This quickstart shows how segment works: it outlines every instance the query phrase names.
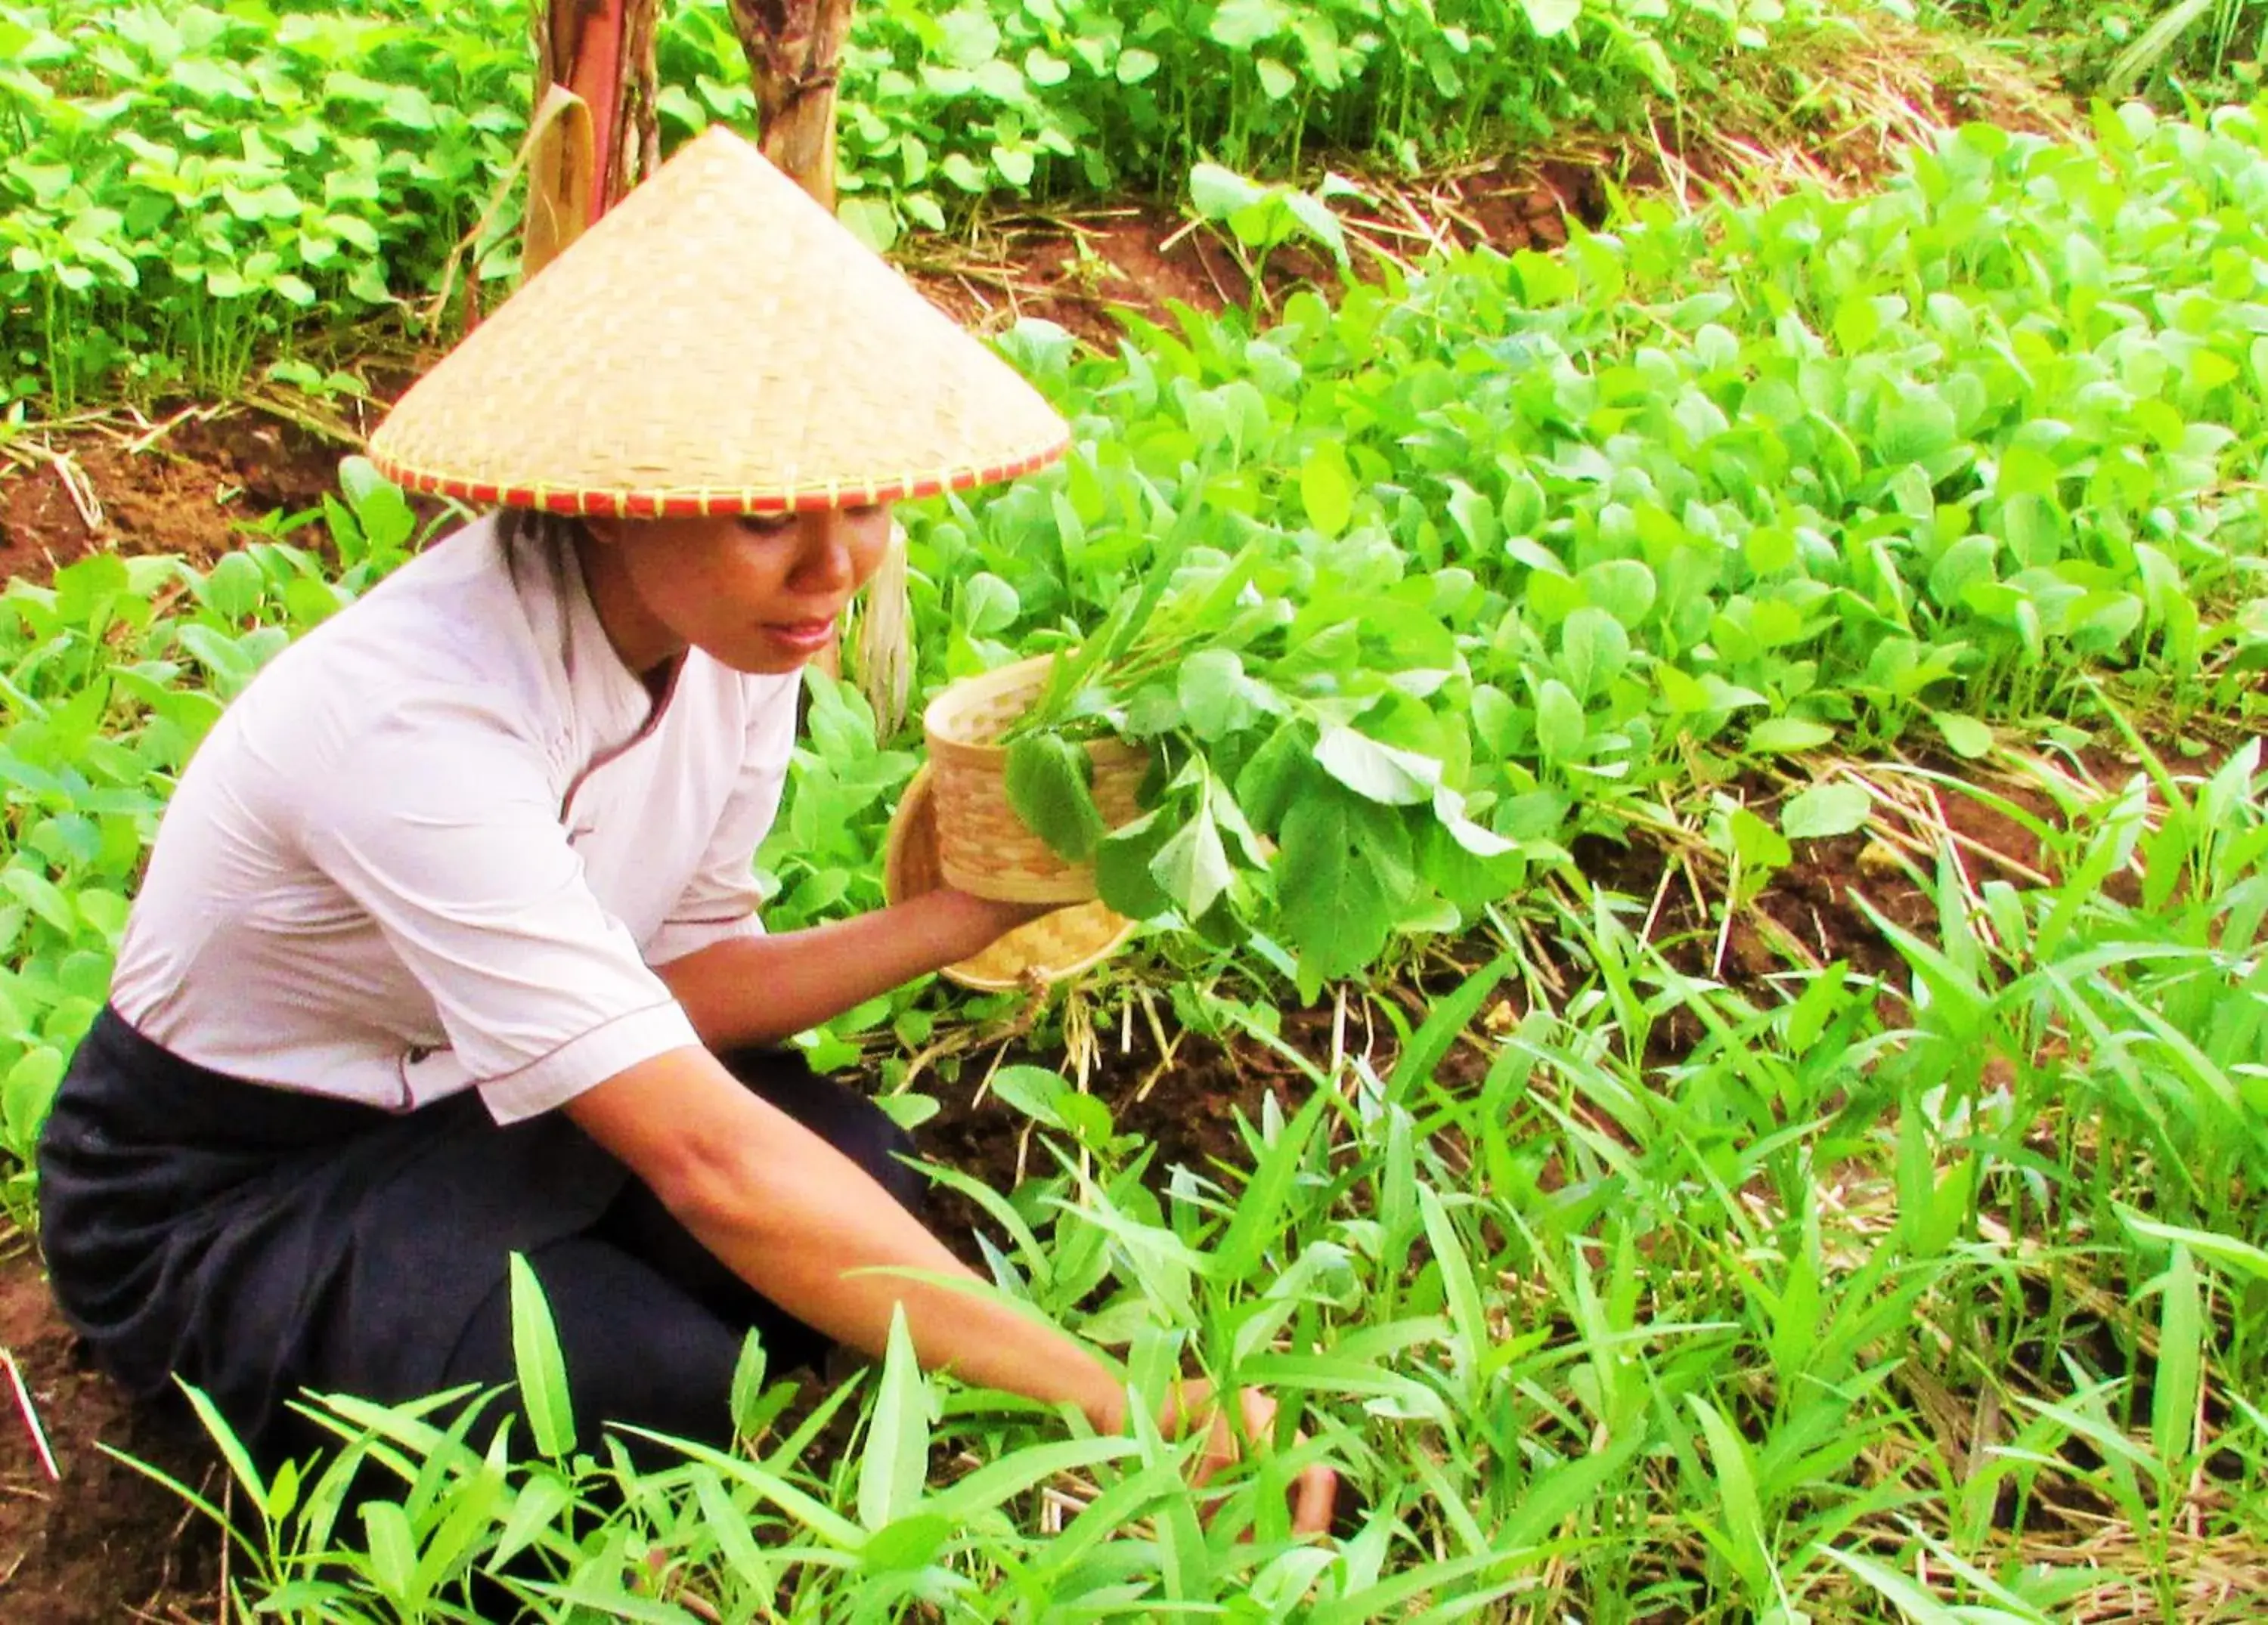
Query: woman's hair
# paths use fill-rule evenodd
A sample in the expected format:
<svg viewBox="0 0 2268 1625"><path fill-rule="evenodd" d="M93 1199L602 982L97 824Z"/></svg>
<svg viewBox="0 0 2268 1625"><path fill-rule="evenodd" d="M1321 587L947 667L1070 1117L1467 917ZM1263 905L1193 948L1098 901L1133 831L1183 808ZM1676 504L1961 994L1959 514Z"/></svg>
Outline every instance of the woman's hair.
<svg viewBox="0 0 2268 1625"><path fill-rule="evenodd" d="M503 540L508 547L524 540L539 543L554 550L570 548L582 530L581 520L576 517L516 508L499 509L498 523Z"/></svg>

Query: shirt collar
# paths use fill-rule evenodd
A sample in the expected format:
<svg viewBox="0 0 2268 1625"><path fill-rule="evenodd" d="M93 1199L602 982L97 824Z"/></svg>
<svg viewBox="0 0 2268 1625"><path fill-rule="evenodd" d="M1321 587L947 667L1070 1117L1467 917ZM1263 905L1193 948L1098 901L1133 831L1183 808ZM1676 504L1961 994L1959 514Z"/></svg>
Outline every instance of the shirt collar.
<svg viewBox="0 0 2268 1625"><path fill-rule="evenodd" d="M629 742L654 721L678 679L675 672L659 703L643 679L624 663L608 636L591 597L576 548L571 544L556 545L516 526L509 542L511 572L532 627L571 714L592 746L602 750Z"/></svg>

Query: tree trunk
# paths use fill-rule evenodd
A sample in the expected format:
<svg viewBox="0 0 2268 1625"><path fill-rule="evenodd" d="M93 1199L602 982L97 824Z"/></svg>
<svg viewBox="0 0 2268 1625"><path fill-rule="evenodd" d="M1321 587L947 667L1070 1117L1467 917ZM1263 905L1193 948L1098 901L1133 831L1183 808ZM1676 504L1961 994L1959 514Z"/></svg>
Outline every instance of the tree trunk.
<svg viewBox="0 0 2268 1625"><path fill-rule="evenodd" d="M852 0L727 0L733 24L749 64L759 106L761 149L770 160L831 211L836 202L836 107L839 56L852 11Z"/></svg>
<svg viewBox="0 0 2268 1625"><path fill-rule="evenodd" d="M530 198L523 249L523 276L532 276L655 166L659 160L654 34L658 0L544 0L535 11L537 133L530 160ZM571 93L582 113L558 100L556 89Z"/></svg>

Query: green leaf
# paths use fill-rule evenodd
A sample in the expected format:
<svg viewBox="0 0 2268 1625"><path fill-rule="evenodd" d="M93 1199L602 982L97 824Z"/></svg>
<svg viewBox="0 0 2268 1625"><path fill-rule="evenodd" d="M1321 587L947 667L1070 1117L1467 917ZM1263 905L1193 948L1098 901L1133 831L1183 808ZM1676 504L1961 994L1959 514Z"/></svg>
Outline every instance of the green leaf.
<svg viewBox="0 0 2268 1625"><path fill-rule="evenodd" d="M1022 612L1020 598L1013 585L991 572L979 570L963 582L959 597L959 618L961 625L973 636L989 636L1005 631L1015 624Z"/></svg>
<svg viewBox="0 0 2268 1625"><path fill-rule="evenodd" d="M1227 1226L1211 1251L1221 1277L1236 1282L1252 1278L1270 1246L1292 1246L1281 1218L1308 1143L1330 1093L1318 1090L1263 1150Z"/></svg>
<svg viewBox="0 0 2268 1625"><path fill-rule="evenodd" d="M735 1364L730 1389L730 1408L736 1436L751 1438L758 1430L768 1364L766 1352L760 1334L752 1326L745 1335Z"/></svg>
<svg viewBox="0 0 2268 1625"><path fill-rule="evenodd" d="M928 1566L954 1533L955 1524L941 1512L915 1512L878 1529L860 1549L859 1556L866 1570L884 1573L918 1570Z"/></svg>
<svg viewBox="0 0 2268 1625"><path fill-rule="evenodd" d="M1509 952L1470 975L1449 994L1434 1001L1423 1024L1403 1048L1387 1083L1387 1097L1395 1103L1407 1101L1414 1091L1432 1079L1435 1070L1475 1019L1500 982L1519 963L1515 955Z"/></svg>
<svg viewBox="0 0 2268 1625"><path fill-rule="evenodd" d="M1822 724L1801 717L1785 717L1766 719L1756 724L1749 735L1748 748L1753 752L1766 754L1794 754L1823 746L1834 739L1833 730Z"/></svg>
<svg viewBox="0 0 2268 1625"><path fill-rule="evenodd" d="M409 1592L416 1570L416 1545L403 1507L395 1502L375 1500L363 1504L359 1510L364 1526L371 1574L384 1595L404 1603L415 1601Z"/></svg>
<svg viewBox="0 0 2268 1625"><path fill-rule="evenodd" d="M1192 203L1202 218L1222 223L1239 212L1266 201L1268 189L1228 168L1214 163L1199 163L1192 167L1189 182Z"/></svg>
<svg viewBox="0 0 2268 1625"><path fill-rule="evenodd" d="M1229 884L1233 875L1210 807L1201 805L1195 817L1167 838L1149 864L1151 874L1187 919L1194 920L1206 912Z"/></svg>
<svg viewBox="0 0 2268 1625"><path fill-rule="evenodd" d="M1332 777L1367 800L1386 805L1415 805L1430 802L1441 777L1440 763L1430 758L1382 744L1351 728L1336 726L1326 732L1314 751L1314 758Z"/></svg>
<svg viewBox="0 0 2268 1625"><path fill-rule="evenodd" d="M1285 820L1278 871L1280 908L1300 964L1301 987L1310 994L1325 981L1359 972L1382 949L1403 897L1413 884L1408 835L1394 814L1329 783L1294 803Z"/></svg>
<svg viewBox="0 0 2268 1625"><path fill-rule="evenodd" d="M253 88L244 77L223 63L208 57L183 56L173 62L168 77L194 96L210 99L248 101L254 99Z"/></svg>
<svg viewBox="0 0 2268 1625"><path fill-rule="evenodd" d="M1580 754L1588 733L1583 704L1572 690L1557 679L1547 679L1537 686L1535 725L1538 745L1546 761L1564 761Z"/></svg>
<svg viewBox="0 0 2268 1625"><path fill-rule="evenodd" d="M990 11L982 4L963 4L946 13L937 20L945 62L958 69L973 70L993 59L1001 43L1001 33Z"/></svg>
<svg viewBox="0 0 2268 1625"><path fill-rule="evenodd" d="M50 1046L38 1046L28 1050L17 1060L0 1085L0 1129L4 1129L6 1148L19 1157L27 1156L46 1118L67 1066L63 1051Z"/></svg>
<svg viewBox="0 0 2268 1625"><path fill-rule="evenodd" d="M2043 452L2031 445L2016 445L2007 447L1999 457L1993 493L2005 501L2026 496L2053 499L2062 473L2058 464Z"/></svg>
<svg viewBox="0 0 2268 1625"><path fill-rule="evenodd" d="M1336 538L1346 529L1351 517L1355 489L1354 476L1343 448L1336 440L1319 440L1302 462L1300 475L1300 497L1310 526L1327 538Z"/></svg>
<svg viewBox="0 0 2268 1625"><path fill-rule="evenodd" d="M1288 31L1292 14L1277 0L1226 0L1215 12L1206 32L1214 42L1233 51L1241 51Z"/></svg>
<svg viewBox="0 0 2268 1625"><path fill-rule="evenodd" d="M77 923L77 914L62 891L52 882L28 866L16 865L0 872L0 885L57 931L68 938L74 933Z"/></svg>
<svg viewBox="0 0 2268 1625"><path fill-rule="evenodd" d="M1483 557L1497 547L1500 521L1495 506L1462 479L1452 478L1446 482L1450 490L1446 505L1452 520L1474 555Z"/></svg>
<svg viewBox="0 0 2268 1625"><path fill-rule="evenodd" d="M1865 827L1871 811L1871 798L1863 787L1845 783L1813 785L1790 800L1781 812L1781 830L1791 840L1814 839L1847 835Z"/></svg>
<svg viewBox="0 0 2268 1625"><path fill-rule="evenodd" d="M510 1303L515 1368L524 1409L537 1450L553 1460L563 1459L575 1449L576 1429L564 1364L550 1311L534 1270L524 1255L514 1252L509 1259Z"/></svg>
<svg viewBox="0 0 2268 1625"><path fill-rule="evenodd" d="M859 1522L870 1531L879 1531L913 1512L925 1488L931 1423L932 1394L917 1358L902 1305L893 1307L881 1375L858 1474L857 1508Z"/></svg>
<svg viewBox="0 0 2268 1625"><path fill-rule="evenodd" d="M2171 1470L2191 1456L2203 1359L2204 1317L2198 1275L2187 1247L2176 1244L2169 1267L2158 1283L2161 1301L2159 1357L2152 1394L2152 1436L2159 1460Z"/></svg>
<svg viewBox="0 0 2268 1625"><path fill-rule="evenodd" d="M1976 718L1959 713L1931 712L1932 719L1948 745L1955 754L1966 759L1974 760L1988 755L1994 746L1994 737L1989 726Z"/></svg>
<svg viewBox="0 0 2268 1625"><path fill-rule="evenodd" d="M1176 696L1184 718L1201 739L1216 741L1247 726L1260 714L1240 656L1233 650L1204 649L1185 658L1176 673Z"/></svg>
<svg viewBox="0 0 2268 1625"><path fill-rule="evenodd" d="M2187 1247L2191 1253L2257 1281L2268 1283L2268 1251L2236 1237L2154 1221L2132 1207L2114 1202L2113 1207L2126 1227L2139 1237Z"/></svg>
<svg viewBox="0 0 2268 1625"><path fill-rule="evenodd" d="M1557 37L1573 27L1582 14L1582 0L1520 0L1521 8L1535 34L1539 38L1548 39Z"/></svg>
<svg viewBox="0 0 2268 1625"><path fill-rule="evenodd" d="M1874 434L1874 450L1886 467L1922 462L1949 448L1957 438L1957 418L1951 405L1926 386L1917 383L1900 390L1878 410Z"/></svg>
<svg viewBox="0 0 2268 1625"><path fill-rule="evenodd" d="M1099 842L1094 861L1098 892L1104 903L1130 919L1148 919L1167 910L1171 902L1152 875L1151 864L1172 832L1160 812L1152 811Z"/></svg>
<svg viewBox="0 0 2268 1625"><path fill-rule="evenodd" d="M1715 1407L1699 1394L1690 1394L1687 1401L1706 1435L1718 1490L1718 1506L1730 1543L1727 1555L1753 1599L1760 1603L1765 1599L1771 1566L1757 1494L1753 1464L1745 1441Z"/></svg>
<svg viewBox="0 0 2268 1625"><path fill-rule="evenodd" d="M1471 1263L1440 1196L1429 1186L1420 1181L1417 1188L1423 1226L1440 1275L1443 1292L1455 1335L1452 1342L1452 1355L1461 1379L1469 1384L1493 1343Z"/></svg>
<svg viewBox="0 0 2268 1625"><path fill-rule="evenodd" d="M1793 859L1793 851L1784 836L1755 813L1743 807L1734 811L1726 823L1734 857L1751 878L1783 868Z"/></svg>
<svg viewBox="0 0 2268 1625"><path fill-rule="evenodd" d="M1006 749L1004 786L1008 801L1019 818L1066 862L1077 864L1089 862L1108 830L1091 790L1092 761L1083 749L1052 732L1041 732L1013 741Z"/></svg>
<svg viewBox="0 0 2268 1625"><path fill-rule="evenodd" d="M217 614L232 621L247 619L258 612L263 594L264 579L258 563L246 553L230 553L217 562L197 586L199 599Z"/></svg>
<svg viewBox="0 0 2268 1625"><path fill-rule="evenodd" d="M1064 1124L1056 1105L1069 1086L1060 1075L1049 1070L1028 1064L1012 1064L1001 1067L990 1077L987 1085L995 1097L1005 1104L1044 1126L1060 1129Z"/></svg>
<svg viewBox="0 0 2268 1625"><path fill-rule="evenodd" d="M1284 207L1312 239L1329 249L1336 261L1344 268L1349 261L1344 225L1327 202L1307 191L1288 188L1279 194Z"/></svg>
<svg viewBox="0 0 2268 1625"><path fill-rule="evenodd" d="M841 197L836 205L837 218L856 239L875 254L885 254L893 247L899 235L899 223L896 211L887 200L857 195Z"/></svg>
<svg viewBox="0 0 2268 1625"><path fill-rule="evenodd" d="M1308 745L1304 725L1293 720L1283 722L1239 772L1234 787L1235 799L1249 820L1261 829L1278 828L1294 801L1315 776L1312 768L1314 754Z"/></svg>
<svg viewBox="0 0 2268 1625"><path fill-rule="evenodd" d="M1605 609L1587 606L1573 611L1561 625L1562 668L1577 695L1587 699L1595 696L1627 668L1631 651L1630 638L1618 620Z"/></svg>

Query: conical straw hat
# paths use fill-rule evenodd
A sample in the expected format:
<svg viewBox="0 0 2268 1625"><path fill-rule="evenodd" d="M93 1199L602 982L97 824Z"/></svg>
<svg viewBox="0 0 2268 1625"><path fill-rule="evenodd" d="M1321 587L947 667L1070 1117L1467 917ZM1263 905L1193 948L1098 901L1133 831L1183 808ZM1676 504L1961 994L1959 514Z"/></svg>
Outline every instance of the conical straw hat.
<svg viewBox="0 0 2268 1625"><path fill-rule="evenodd" d="M1064 422L1012 369L936 308L742 139L718 127L687 145L522 288L405 394L372 438L369 453L382 473L407 488L526 509L646 517L826 508L911 497L1020 475L1058 456L1068 439Z"/></svg>
<svg viewBox="0 0 2268 1625"><path fill-rule="evenodd" d="M1096 901L1056 910L1012 930L972 957L943 968L941 975L964 986L984 991L1040 988L1094 967L1118 948L1134 930L1134 923ZM885 849L885 893L893 905L938 889L945 884L938 842L932 767L919 768L904 792L888 831Z"/></svg>

